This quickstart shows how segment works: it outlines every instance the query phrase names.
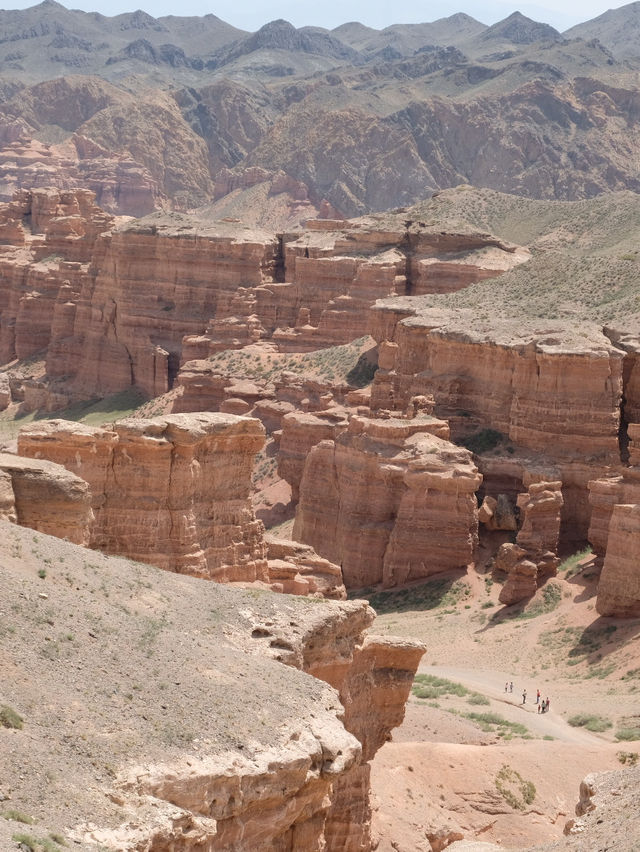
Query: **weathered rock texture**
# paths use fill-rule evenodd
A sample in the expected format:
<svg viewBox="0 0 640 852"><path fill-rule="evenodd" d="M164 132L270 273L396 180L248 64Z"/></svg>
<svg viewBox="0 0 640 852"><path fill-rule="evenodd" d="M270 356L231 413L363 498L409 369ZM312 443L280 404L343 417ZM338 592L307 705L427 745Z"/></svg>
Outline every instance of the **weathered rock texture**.
<svg viewBox="0 0 640 852"><path fill-rule="evenodd" d="M350 619L342 613L322 624L320 629L303 637L304 645L298 649L297 636L292 643L290 634L277 624L257 625L253 634L266 639L277 654L284 661L297 665L337 689L345 709L345 727L362 743L362 761L335 780L326 829L327 849L355 851L371 849L370 827L371 813L369 801L369 762L388 737L389 731L402 722L405 705L424 647L415 641L369 635L363 632L354 636L354 627L359 624L361 632L370 625L374 614L369 607L362 608L361 602L354 602Z"/></svg>
<svg viewBox="0 0 640 852"><path fill-rule="evenodd" d="M310 544L322 555L342 566L346 588L358 588L381 583L389 587L445 570L461 567L472 561L477 537L477 506L474 493L482 481L468 451L436 436L443 430L442 421L426 416L408 420L370 420L356 416L351 419L348 429L333 440L323 440L312 449L307 458L302 479L293 537Z"/></svg>
<svg viewBox="0 0 640 852"><path fill-rule="evenodd" d="M574 331L554 321L521 326L515 331L511 321L478 320L470 310L454 312L425 307L418 298L380 301L371 312L371 333L380 344L386 341L397 344L392 363L376 372L371 398L371 409L402 409L415 394L434 394L437 415L449 420L454 440L464 439L475 430L494 429L524 452L558 469L564 496L563 523L575 538L585 537L589 519L586 483L592 477L620 463L618 437L623 386L623 353L596 326L585 323Z"/></svg>
<svg viewBox="0 0 640 852"><path fill-rule="evenodd" d="M274 590L298 594L311 594L340 599L346 596L339 567L316 555L312 549L291 542L265 541L263 523L255 518L250 501L251 477L255 455L264 445L264 430L258 420L227 414L177 414L145 420L126 419L109 428L89 427L58 419L25 427L19 435L18 450L22 456L56 462L89 484L95 520L91 530L91 546L106 553L120 554L170 570L224 582L261 583Z"/></svg>
<svg viewBox="0 0 640 852"><path fill-rule="evenodd" d="M49 461L28 459L5 453L0 453L0 517L14 521L20 525L63 538L80 545L88 545L93 517L88 485L82 478L68 471L62 466Z"/></svg>
<svg viewBox="0 0 640 852"><path fill-rule="evenodd" d="M616 504L611 515L606 555L598 586L596 609L601 615L620 617L637 617L640 613L640 503L634 504Z"/></svg>
<svg viewBox="0 0 640 852"><path fill-rule="evenodd" d="M353 852L370 851L367 763L400 719L423 648L416 643L366 635L374 615L365 602L304 602L299 598L232 589L94 553L94 571L86 571L86 552L54 538L41 541L54 558L49 570L59 612L72 612L76 638L71 665L66 655L41 653L52 631L49 606L41 602L31 532L3 525L12 545L3 545L0 579L13 640L5 650L8 674L3 680L3 696L29 719L27 738L0 727L0 739L11 737L11 747L0 749L0 768L14 796L31 813L39 803L39 825L51 832L63 830L79 847L173 850L236 850L240 852L338 849ZM31 783L40 771L53 771L62 761L78 787L72 798L65 786ZM117 685L139 682L140 671L146 671L145 688L122 701ZM1 821L0 846L8 848L15 829ZM65 700L79 691L87 698L81 702ZM33 673L33 680L18 676L23 666ZM44 692L49 696L46 706L35 699ZM90 631L86 647L78 640ZM50 736L53 715L57 737Z"/></svg>

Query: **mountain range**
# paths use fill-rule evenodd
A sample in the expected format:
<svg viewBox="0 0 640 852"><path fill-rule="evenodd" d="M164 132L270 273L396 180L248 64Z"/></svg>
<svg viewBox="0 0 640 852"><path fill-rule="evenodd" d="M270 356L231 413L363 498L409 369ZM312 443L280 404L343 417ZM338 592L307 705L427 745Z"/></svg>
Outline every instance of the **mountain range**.
<svg viewBox="0 0 640 852"><path fill-rule="evenodd" d="M141 11L111 17L68 9L53 0L24 10L0 11L0 198L8 199L17 187L53 184L63 188L82 182L96 191L100 202L114 212L139 215L157 207L186 209L226 199L213 210L251 215L252 199L247 193L261 183L263 206L288 187L287 223L323 209L346 216L413 203L440 188L468 183L537 198L577 199L609 190L640 189L637 70L640 66L640 1L612 11L563 33L516 12L490 27L460 13L431 23L391 26L379 31L354 22L329 30L273 21L252 34L236 29L215 16L155 18Z"/></svg>

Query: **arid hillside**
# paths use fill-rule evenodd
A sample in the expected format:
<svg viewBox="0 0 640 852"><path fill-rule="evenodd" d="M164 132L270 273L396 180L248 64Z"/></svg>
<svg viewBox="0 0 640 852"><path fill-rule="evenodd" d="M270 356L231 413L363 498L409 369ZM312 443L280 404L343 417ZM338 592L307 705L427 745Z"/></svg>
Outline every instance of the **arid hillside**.
<svg viewBox="0 0 640 852"><path fill-rule="evenodd" d="M274 21L253 33L242 33L210 14L201 18L153 17L141 11L112 17L70 10L50 0L28 9L0 13L0 199L9 200L16 188L89 186L109 212L139 216L157 208L183 210L217 203L216 212L282 227L319 214L352 216L415 203L436 190L466 183L529 197L564 200L586 198L611 190L638 190L637 27L635 3L565 33L515 13L490 28L461 14L427 24L390 26L380 32L349 23L331 32L312 26L298 30L284 20Z"/></svg>

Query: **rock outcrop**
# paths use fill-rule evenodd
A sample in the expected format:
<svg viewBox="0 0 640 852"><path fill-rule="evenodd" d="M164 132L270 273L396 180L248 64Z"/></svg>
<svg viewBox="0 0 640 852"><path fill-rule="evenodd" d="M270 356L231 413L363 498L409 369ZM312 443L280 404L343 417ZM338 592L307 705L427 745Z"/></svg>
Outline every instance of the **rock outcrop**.
<svg viewBox="0 0 640 852"><path fill-rule="evenodd" d="M18 457L16 464L62 466L61 473L81 483L89 500L88 482L95 521L91 527L90 546L103 552L122 555L169 570L227 583L256 583L276 591L341 599L346 596L339 567L318 556L311 548L292 542L265 539L263 523L256 519L250 503L251 476L255 455L264 445L264 430L258 420L234 415L201 413L119 421L110 428L90 427L67 421L53 420L24 427L18 438L18 452L26 458L49 461L34 462Z"/></svg>
<svg viewBox="0 0 640 852"><path fill-rule="evenodd" d="M91 572L86 569L86 552L57 539L42 539L49 553L56 553L46 580L55 591L55 612L37 596L43 587L34 567L42 557L30 547L32 534L6 524L8 536L0 561L0 575L12 638L3 690L26 718L27 738L0 727L0 737L12 736L11 748L0 748L0 767L14 797L31 813L38 803L39 828L60 832L81 847L211 850L340 850L362 852L370 851L368 761L400 720L423 648L419 643L367 635L374 614L364 601L343 602L317 601L312 607L302 599L211 584L95 553ZM74 797L29 782L39 770L54 770L62 759L78 785ZM63 653L52 640L57 612L73 612L74 650ZM15 660L32 672L34 681L13 675ZM145 673L144 689L134 686L126 698L120 694L122 683L140 684L141 671ZM0 845L9 844L12 828L0 824ZM81 702L65 700L79 690L88 697ZM50 737L52 707L55 711L56 739ZM34 698L44 691L49 697L46 706ZM79 639L90 631L86 647ZM49 640L51 653L41 653Z"/></svg>
<svg viewBox="0 0 640 852"><path fill-rule="evenodd" d="M447 569L463 567L472 561L477 537L477 507L475 493L482 481L469 452L438 436L446 426L439 419L423 416L410 420L368 419L354 415L347 429L333 440L323 440L310 451L304 468L293 535L295 539L311 544L321 555L342 566L346 586L351 589L380 584L388 587L426 577Z"/></svg>
<svg viewBox="0 0 640 852"><path fill-rule="evenodd" d="M89 544L93 516L88 485L83 479L51 461L23 458L7 453L0 453L0 516L4 519L13 521L23 526L85 546Z"/></svg>
<svg viewBox="0 0 640 852"><path fill-rule="evenodd" d="M640 613L640 503L633 504L615 504L611 517L606 554L598 586L596 609L601 615L619 617L638 617Z"/></svg>
<svg viewBox="0 0 640 852"><path fill-rule="evenodd" d="M586 323L573 331L557 322L531 323L514 331L513 323L493 319L479 320L470 310L450 311L426 307L418 298L379 301L371 312L371 332L378 343L391 342L397 347L387 368L377 370L371 394L371 409L402 409L414 394L434 394L436 415L449 420L454 440L461 440L490 428L535 463L557 468L564 498L563 523L566 533L577 539L585 537L590 517L586 487L588 480L620 463L618 437L623 386L623 353L595 325Z"/></svg>

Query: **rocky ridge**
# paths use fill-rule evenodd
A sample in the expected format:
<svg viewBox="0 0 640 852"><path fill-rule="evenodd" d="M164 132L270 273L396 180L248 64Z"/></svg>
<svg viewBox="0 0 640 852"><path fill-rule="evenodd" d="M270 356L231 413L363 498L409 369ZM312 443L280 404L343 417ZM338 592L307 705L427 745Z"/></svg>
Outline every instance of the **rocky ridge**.
<svg viewBox="0 0 640 852"><path fill-rule="evenodd" d="M341 836L342 849L369 849L366 762L402 717L404 704L423 648L417 643L365 636L373 615L365 602L304 604L301 599L232 589L94 553L88 569L86 550L41 534L35 535L7 524L2 565L4 598L3 625L13 627L2 651L10 676L3 679L2 698L24 718L21 731L0 726L3 799L38 817L37 836L48 830L84 848L198 849L204 844L210 849L321 849L330 836ZM44 789L32 782L45 769L57 780ZM2 819L0 840L9 844L13 827ZM45 582L37 576L43 559L42 548L47 553ZM349 832L343 833L345 806L349 809ZM61 760L65 766L65 778L56 779ZM50 636L72 629L66 640ZM37 697L46 689L47 708ZM139 682L141 669L147 672L143 688ZM55 724L56 738L47 733Z"/></svg>

